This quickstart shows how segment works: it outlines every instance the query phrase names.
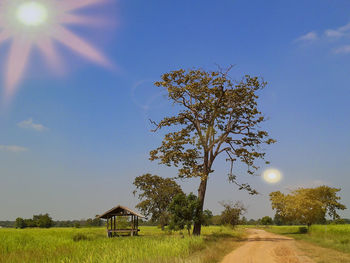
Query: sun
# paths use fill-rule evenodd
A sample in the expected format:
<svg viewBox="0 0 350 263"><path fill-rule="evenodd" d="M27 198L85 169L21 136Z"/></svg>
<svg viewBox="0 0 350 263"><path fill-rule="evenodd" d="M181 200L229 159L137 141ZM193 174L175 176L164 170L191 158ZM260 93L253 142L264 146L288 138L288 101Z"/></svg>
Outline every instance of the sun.
<svg viewBox="0 0 350 263"><path fill-rule="evenodd" d="M275 183L279 182L282 178L282 175L280 171L276 169L268 169L263 172L263 178L266 182L271 183Z"/></svg>
<svg viewBox="0 0 350 263"><path fill-rule="evenodd" d="M48 11L46 6L37 2L25 2L18 7L17 14L17 19L23 24L27 26L38 26L46 21L48 16Z"/></svg>
<svg viewBox="0 0 350 263"><path fill-rule="evenodd" d="M7 61L5 68L4 84L5 90L3 98L6 104L14 94L20 82L29 63L30 55L34 48L38 49L46 59L48 64L55 70L64 71L62 64L62 59L55 46L57 42L67 47L76 53L89 60L100 65L113 68L112 64L106 56L100 51L68 28L71 24L91 28L108 24L106 18L100 18L93 15L85 15L81 13L77 14L75 11L92 6L105 3L108 0L37 0L33 1L27 0L0 0L0 45L6 41L10 42Z"/></svg>

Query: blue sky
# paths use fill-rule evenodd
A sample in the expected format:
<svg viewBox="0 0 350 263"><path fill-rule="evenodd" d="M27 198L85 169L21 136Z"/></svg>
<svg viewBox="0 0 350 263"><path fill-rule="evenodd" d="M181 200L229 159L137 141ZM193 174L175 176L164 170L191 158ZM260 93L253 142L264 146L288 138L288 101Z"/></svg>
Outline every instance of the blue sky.
<svg viewBox="0 0 350 263"><path fill-rule="evenodd" d="M239 180L253 184L262 194L254 198L227 183L228 164L219 159L209 183L205 206L216 213L220 211L219 200L242 200L248 207L247 218L273 215L268 200L268 192L325 184L343 188L341 195L345 204L350 207L350 123L349 119L350 75L350 2L346 0L282 1L238 1L232 0L210 1L165 1L121 0L92 11L114 19L117 23L113 27L87 28L74 27L70 29L100 48L116 66L117 70L110 70L91 63L56 43L66 66L65 75L57 75L48 70L42 58L34 52L22 82L10 106L0 112L0 220L30 217L35 213L49 213L56 219L89 218L119 203L133 208L138 200L132 195L134 178L147 172L164 176L174 176L177 170L159 166L148 161L148 152L159 145L162 136L150 132L149 118L157 120L172 111L159 90L151 84L164 73L173 69L200 67L211 70L218 64L224 66L235 64L232 75L238 79L245 74L261 76L270 84L261 94L260 104L269 121L264 124L278 143L266 149L271 165L283 171L283 181L274 185L268 185L259 178L251 178L242 173ZM185 190L196 192L198 179L180 182ZM0 69L4 72L8 45L2 45L0 49ZM349 210L341 214L350 218Z"/></svg>

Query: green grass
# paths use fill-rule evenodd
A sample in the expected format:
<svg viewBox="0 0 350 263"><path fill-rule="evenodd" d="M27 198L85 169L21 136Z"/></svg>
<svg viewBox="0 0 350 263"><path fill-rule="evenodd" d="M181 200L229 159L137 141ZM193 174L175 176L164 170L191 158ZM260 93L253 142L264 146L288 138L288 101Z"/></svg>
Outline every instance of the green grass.
<svg viewBox="0 0 350 263"><path fill-rule="evenodd" d="M241 235L241 231L234 231L230 229L222 227L204 227L202 237L190 237L179 233L173 234L166 233L155 227L141 227L140 236L134 237L106 238L106 232L104 228L84 228L80 229L66 228L38 229L0 229L0 263L15 262L121 262L125 263L144 262L205 262L199 257L191 257L201 250L207 250L218 241L223 241L227 238L231 240L237 238Z"/></svg>
<svg viewBox="0 0 350 263"><path fill-rule="evenodd" d="M350 225L314 225L310 227L308 234L302 234L298 233L299 229L299 226L273 226L265 229L268 231L278 234L282 234L290 236L298 240L304 240L326 248L330 248L347 253L350 253Z"/></svg>

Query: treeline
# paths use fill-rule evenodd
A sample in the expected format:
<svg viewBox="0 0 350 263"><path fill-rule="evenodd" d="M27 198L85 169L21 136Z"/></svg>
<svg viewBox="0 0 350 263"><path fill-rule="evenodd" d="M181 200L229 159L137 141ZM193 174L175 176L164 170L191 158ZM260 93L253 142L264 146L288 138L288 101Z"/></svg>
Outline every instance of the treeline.
<svg viewBox="0 0 350 263"><path fill-rule="evenodd" d="M286 225L301 225L303 224L295 220L293 221L286 221L282 220L279 216L275 216L274 218L268 217L270 216L266 216L259 219L252 219L248 220L243 217L240 224L243 225L275 225L279 226ZM316 223L318 224L350 224L350 219L336 219L334 220L322 220L319 222Z"/></svg>
<svg viewBox="0 0 350 263"><path fill-rule="evenodd" d="M53 221L49 214L42 214L38 215L34 215L33 218L29 219L24 219L20 217L16 219L15 223L15 227L17 228L21 228L21 229L29 227L30 228L38 227L39 228L49 228L53 226Z"/></svg>
<svg viewBox="0 0 350 263"><path fill-rule="evenodd" d="M0 227L13 227L22 229L25 228L40 228L63 227L77 227L75 228L84 227L97 227L104 226L105 222L98 218L90 218L86 220L71 220L55 221L51 218L49 214L42 214L38 215L34 215L32 219L24 219L20 217L16 219L17 220L13 222L7 221L0 222Z"/></svg>
<svg viewBox="0 0 350 263"><path fill-rule="evenodd" d="M102 220L98 218L88 218L90 219L75 220L57 221L54 222L54 227L73 227L77 228L82 227L98 227L105 226L105 222Z"/></svg>

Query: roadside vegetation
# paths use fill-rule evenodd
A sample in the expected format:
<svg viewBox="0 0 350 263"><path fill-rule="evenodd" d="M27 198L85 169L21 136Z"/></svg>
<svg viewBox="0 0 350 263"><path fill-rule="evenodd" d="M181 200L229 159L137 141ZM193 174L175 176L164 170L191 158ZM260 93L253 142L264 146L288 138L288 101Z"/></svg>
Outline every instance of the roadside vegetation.
<svg viewBox="0 0 350 263"><path fill-rule="evenodd" d="M0 261L5 263L9 262L13 263L20 262L123 262L127 263L152 262L196 262L201 263L218 262L227 253L239 244L239 241L243 234L241 229L234 230L231 228L217 226L203 227L203 236L188 236L181 232L162 231L159 227L141 227L140 236L132 238L126 237L108 239L104 228L83 228L19 229L0 229Z"/></svg>
<svg viewBox="0 0 350 263"><path fill-rule="evenodd" d="M335 249L343 252L350 253L350 225L312 225L309 229L307 233L300 233L300 226L273 226L266 228L266 230L274 233L279 234L286 235L294 238L298 240L304 240L323 247Z"/></svg>
<svg viewBox="0 0 350 263"><path fill-rule="evenodd" d="M263 229L277 234L286 235L295 239L296 239L296 246L305 253L305 255L311 258L317 263L341 263L350 262L350 225L311 225L307 233L302 233L301 229L308 228L301 226L272 226L266 227Z"/></svg>

